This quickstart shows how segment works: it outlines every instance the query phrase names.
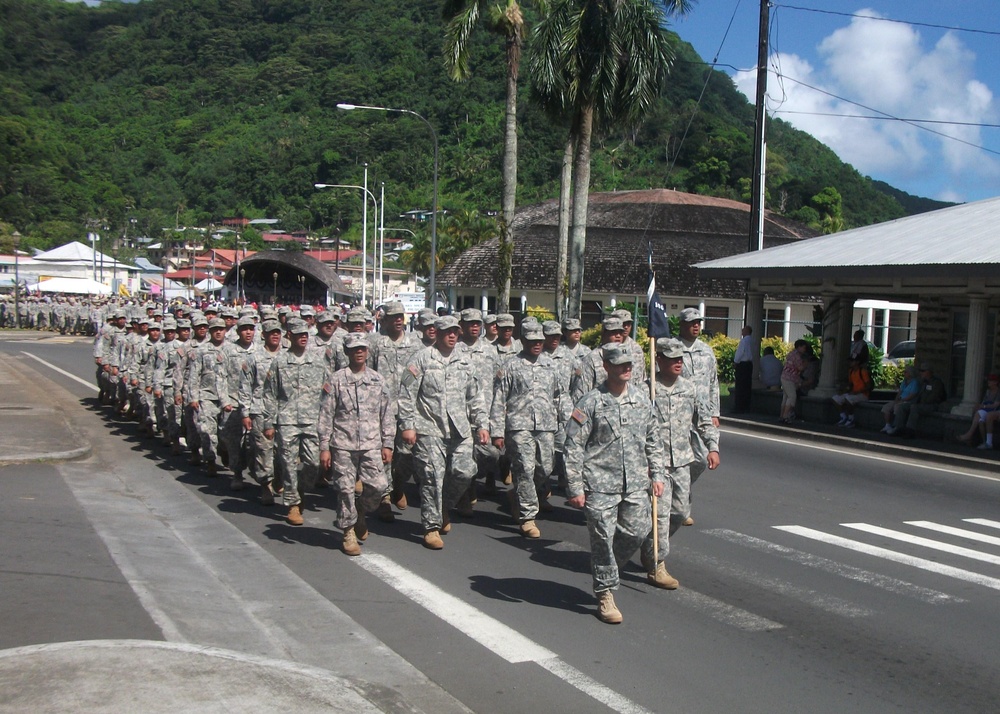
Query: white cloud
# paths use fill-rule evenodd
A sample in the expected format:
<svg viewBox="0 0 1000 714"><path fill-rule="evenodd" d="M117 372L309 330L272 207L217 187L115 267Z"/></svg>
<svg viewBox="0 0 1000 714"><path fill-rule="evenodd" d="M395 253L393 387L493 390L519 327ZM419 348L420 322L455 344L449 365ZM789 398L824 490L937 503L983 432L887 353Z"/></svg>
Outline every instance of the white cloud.
<svg viewBox="0 0 1000 714"><path fill-rule="evenodd" d="M878 121L828 116L823 114L875 115L879 112L902 118L979 123L996 121L998 106L989 86L975 78L975 54L952 32L944 34L931 49L924 48L921 35L915 28L902 24L872 21L879 14L865 9L847 25L832 32L816 46L816 67L798 55L778 53L771 62L785 78L769 75L768 110L822 141L861 172L902 186L926 177L931 172L942 174L951 188L940 191L953 197L1000 176L1000 162L980 149L936 135L900 121ZM979 127L939 124L921 125L976 146L985 144ZM739 73L734 77L738 87L752 100L755 90L755 71ZM811 85L829 94L823 94L803 85Z"/></svg>

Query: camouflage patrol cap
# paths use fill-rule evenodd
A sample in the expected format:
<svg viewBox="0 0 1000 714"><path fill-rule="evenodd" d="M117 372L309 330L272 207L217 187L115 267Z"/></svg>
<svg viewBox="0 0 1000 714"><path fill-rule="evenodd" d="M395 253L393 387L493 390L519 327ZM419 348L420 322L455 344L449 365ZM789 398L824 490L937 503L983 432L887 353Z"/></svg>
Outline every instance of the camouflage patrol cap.
<svg viewBox="0 0 1000 714"><path fill-rule="evenodd" d="M299 310L300 316L304 318L307 317L315 317L316 313L313 307L308 305L302 305Z"/></svg>
<svg viewBox="0 0 1000 714"><path fill-rule="evenodd" d="M547 320L542 323L542 330L544 335L546 336L562 335L562 328L559 323L553 320Z"/></svg>
<svg viewBox="0 0 1000 714"><path fill-rule="evenodd" d="M367 322L369 315L368 310L360 306L352 309L348 312L346 319L346 323L360 323Z"/></svg>
<svg viewBox="0 0 1000 714"><path fill-rule="evenodd" d="M497 323L497 314L486 314L483 319L484 325L489 325Z"/></svg>
<svg viewBox="0 0 1000 714"><path fill-rule="evenodd" d="M340 306L336 304L327 307L326 312L329 312L338 318L342 318L343 312Z"/></svg>
<svg viewBox="0 0 1000 714"><path fill-rule="evenodd" d="M602 346L602 353L603 361L614 365L629 364L633 363L633 356L627 347L619 343L607 343Z"/></svg>
<svg viewBox="0 0 1000 714"><path fill-rule="evenodd" d="M521 327L521 337L522 341L543 341L544 337L543 330L540 324L536 322L524 322Z"/></svg>
<svg viewBox="0 0 1000 714"><path fill-rule="evenodd" d="M344 339L344 350L350 350L357 349L362 347L367 349L369 345L367 337L364 333L349 333Z"/></svg>
<svg viewBox="0 0 1000 714"><path fill-rule="evenodd" d="M252 316L244 316L239 318L236 324L237 329L248 327L256 327L256 322Z"/></svg>
<svg viewBox="0 0 1000 714"><path fill-rule="evenodd" d="M655 348L658 355L671 359L681 358L684 354L684 347L682 342L675 338L658 338L655 343Z"/></svg>
<svg viewBox="0 0 1000 714"><path fill-rule="evenodd" d="M125 311L121 309L116 309L112 314L112 319L118 319L127 318L127 315Z"/></svg>
<svg viewBox="0 0 1000 714"><path fill-rule="evenodd" d="M292 308L288 306L282 306L277 309L277 315L290 315L292 312Z"/></svg>
<svg viewBox="0 0 1000 714"><path fill-rule="evenodd" d="M253 317L257 315L257 311L251 307L244 307L239 310L239 316L241 317L245 316L249 316Z"/></svg>
<svg viewBox="0 0 1000 714"><path fill-rule="evenodd" d="M611 316L619 318L623 323L630 323L635 322L631 312L627 310L621 309L617 309L612 312Z"/></svg>
<svg viewBox="0 0 1000 714"><path fill-rule="evenodd" d="M172 318L165 318L162 323L162 329L165 331L176 331L178 326L177 321Z"/></svg>
<svg viewBox="0 0 1000 714"><path fill-rule="evenodd" d="M309 327L307 323L300 319L294 318L288 320L286 323L286 329L291 334L297 334L308 333Z"/></svg>
<svg viewBox="0 0 1000 714"><path fill-rule="evenodd" d="M572 331L581 330L582 328L580 320L575 318L565 318L562 323L562 329L566 331Z"/></svg>
<svg viewBox="0 0 1000 714"><path fill-rule="evenodd" d="M325 310L316 315L316 320L317 324L320 324L336 322L339 318L339 316L334 314L331 310Z"/></svg>
<svg viewBox="0 0 1000 714"><path fill-rule="evenodd" d="M222 318L227 319L237 319L238 315L237 311L233 308L228 307L221 310L220 314Z"/></svg>
<svg viewBox="0 0 1000 714"><path fill-rule="evenodd" d="M192 315L191 322L192 328L196 328L203 325L208 327L209 323L207 317L203 314Z"/></svg>
<svg viewBox="0 0 1000 714"><path fill-rule="evenodd" d="M515 325L515 321L513 315L506 313L501 313L496 316L496 321L497 327L509 327L513 328Z"/></svg>
<svg viewBox="0 0 1000 714"><path fill-rule="evenodd" d="M522 320L522 324L536 324L540 325L538 318L533 315L528 315Z"/></svg>
<svg viewBox="0 0 1000 714"><path fill-rule="evenodd" d="M177 330L187 329L191 329L192 325L191 320L187 319L179 319L176 323Z"/></svg>
<svg viewBox="0 0 1000 714"><path fill-rule="evenodd" d="M214 304L210 304L204 308L203 312L207 315L207 314L212 313L219 314L219 307Z"/></svg>
<svg viewBox="0 0 1000 714"><path fill-rule="evenodd" d="M423 327L434 326L437 319L437 317L431 310L427 309L422 311L418 314L417 323L418 327Z"/></svg>
<svg viewBox="0 0 1000 714"><path fill-rule="evenodd" d="M224 319L217 317L209 320L208 322L209 330L222 329L226 329L227 327Z"/></svg>
<svg viewBox="0 0 1000 714"><path fill-rule="evenodd" d="M468 308L461 311L460 316L461 322L482 322L483 320L482 312L478 309L474 308Z"/></svg>
<svg viewBox="0 0 1000 714"><path fill-rule="evenodd" d="M144 318L134 319L132 320L137 323L139 326L144 325L149 326L151 322L152 321L147 318L143 317Z"/></svg>
<svg viewBox="0 0 1000 714"><path fill-rule="evenodd" d="M383 308L383 314L386 316L405 315L405 308L401 301L392 301L385 304Z"/></svg>
<svg viewBox="0 0 1000 714"><path fill-rule="evenodd" d="M682 309L679 316L680 321L685 322L693 322L702 321L703 319L701 312L696 308L689 308Z"/></svg>
<svg viewBox="0 0 1000 714"><path fill-rule="evenodd" d="M275 319L268 319L263 321L262 326L262 330L264 333L268 333L277 331L280 332L282 328L280 322Z"/></svg>
<svg viewBox="0 0 1000 714"><path fill-rule="evenodd" d="M621 319L614 317L606 317L602 323L602 329L607 332L624 331L624 327Z"/></svg>
<svg viewBox="0 0 1000 714"><path fill-rule="evenodd" d="M434 323L435 328L440 332L454 328L459 328L459 320L453 315L445 315L443 316L437 317Z"/></svg>

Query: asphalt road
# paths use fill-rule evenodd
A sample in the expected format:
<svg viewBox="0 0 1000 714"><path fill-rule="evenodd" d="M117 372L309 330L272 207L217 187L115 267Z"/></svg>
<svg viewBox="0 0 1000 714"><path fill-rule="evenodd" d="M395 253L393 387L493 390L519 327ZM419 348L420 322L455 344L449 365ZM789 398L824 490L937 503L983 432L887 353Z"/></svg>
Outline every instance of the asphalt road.
<svg viewBox="0 0 1000 714"><path fill-rule="evenodd" d="M255 505L251 492L229 493L227 479L208 479L93 407L94 390L51 367L90 382L93 372L87 343L33 339L0 343L65 390L52 396L91 437L95 453L83 462L0 468L7 498L0 502L0 536L8 547L0 558L4 609L0 648L64 640L131 638L187 642L282 658L376 679L388 647L475 712L567 711L740 712L991 712L1000 698L997 599L1000 588L1000 482L991 476L729 430L723 436L723 466L695 484L694 526L676 534L667 568L682 584L675 593L646 586L636 564L616 597L626 621L618 627L598 622L590 582L587 536L581 515L555 496L556 512L540 521L542 539L530 542L519 537L500 497L480 501L474 519L457 519L443 551L429 552L419 545L419 513L407 508L391 526L375 522L360 559L340 554L332 495L321 491L311 500L304 527L286 526L282 510Z"/></svg>

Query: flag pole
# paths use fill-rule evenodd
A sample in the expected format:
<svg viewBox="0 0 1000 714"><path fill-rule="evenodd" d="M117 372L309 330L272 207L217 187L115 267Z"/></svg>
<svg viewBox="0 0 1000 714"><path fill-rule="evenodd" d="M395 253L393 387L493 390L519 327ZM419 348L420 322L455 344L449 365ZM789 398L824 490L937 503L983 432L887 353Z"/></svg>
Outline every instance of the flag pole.
<svg viewBox="0 0 1000 714"><path fill-rule="evenodd" d="M650 365L650 399L655 419L655 386L656 382L655 341L652 316L654 297L656 293L655 286L655 274L652 267L652 250L650 242L649 247L649 271L650 277L647 298L647 336L649 345ZM651 501L652 511L653 568L655 573L659 561L658 556L659 552L658 513L658 500L654 490Z"/></svg>

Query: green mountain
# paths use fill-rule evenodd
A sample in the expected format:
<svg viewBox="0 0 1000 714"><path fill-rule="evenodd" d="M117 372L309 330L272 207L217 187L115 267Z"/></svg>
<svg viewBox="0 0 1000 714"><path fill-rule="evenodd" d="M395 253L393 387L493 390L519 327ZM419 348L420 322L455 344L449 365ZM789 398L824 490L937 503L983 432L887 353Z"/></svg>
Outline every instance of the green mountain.
<svg viewBox="0 0 1000 714"><path fill-rule="evenodd" d="M459 85L446 77L441 56L443 35L439 1L362 2L358 0L147 0L137 3L105 2L96 8L57 0L0 0L0 219L41 245L81 236L83 221L156 236L163 227L204 224L231 216L279 217L285 229L353 230L361 214L357 191L315 191L313 183L360 184L365 162L369 163L369 186L377 196L384 181L387 222L409 209L430 207L433 156L430 132L422 122L406 115L336 110L338 101L419 111L436 128L440 144L440 195L443 208L493 210L499 206L502 135L503 53L499 39L481 32L473 59L474 78ZM748 195L754 111L724 73L710 71L690 46L682 41L660 105L640 127L595 137L592 191L666 186L741 199ZM831 203L819 194L830 186L842 197L843 224L849 227L902 216L920 204L859 174L813 138L776 119L770 124L768 193L770 209L808 220L821 219ZM564 133L531 104L527 76L522 78L519 203L556 197ZM700 108L694 106L708 71L712 76Z"/></svg>

